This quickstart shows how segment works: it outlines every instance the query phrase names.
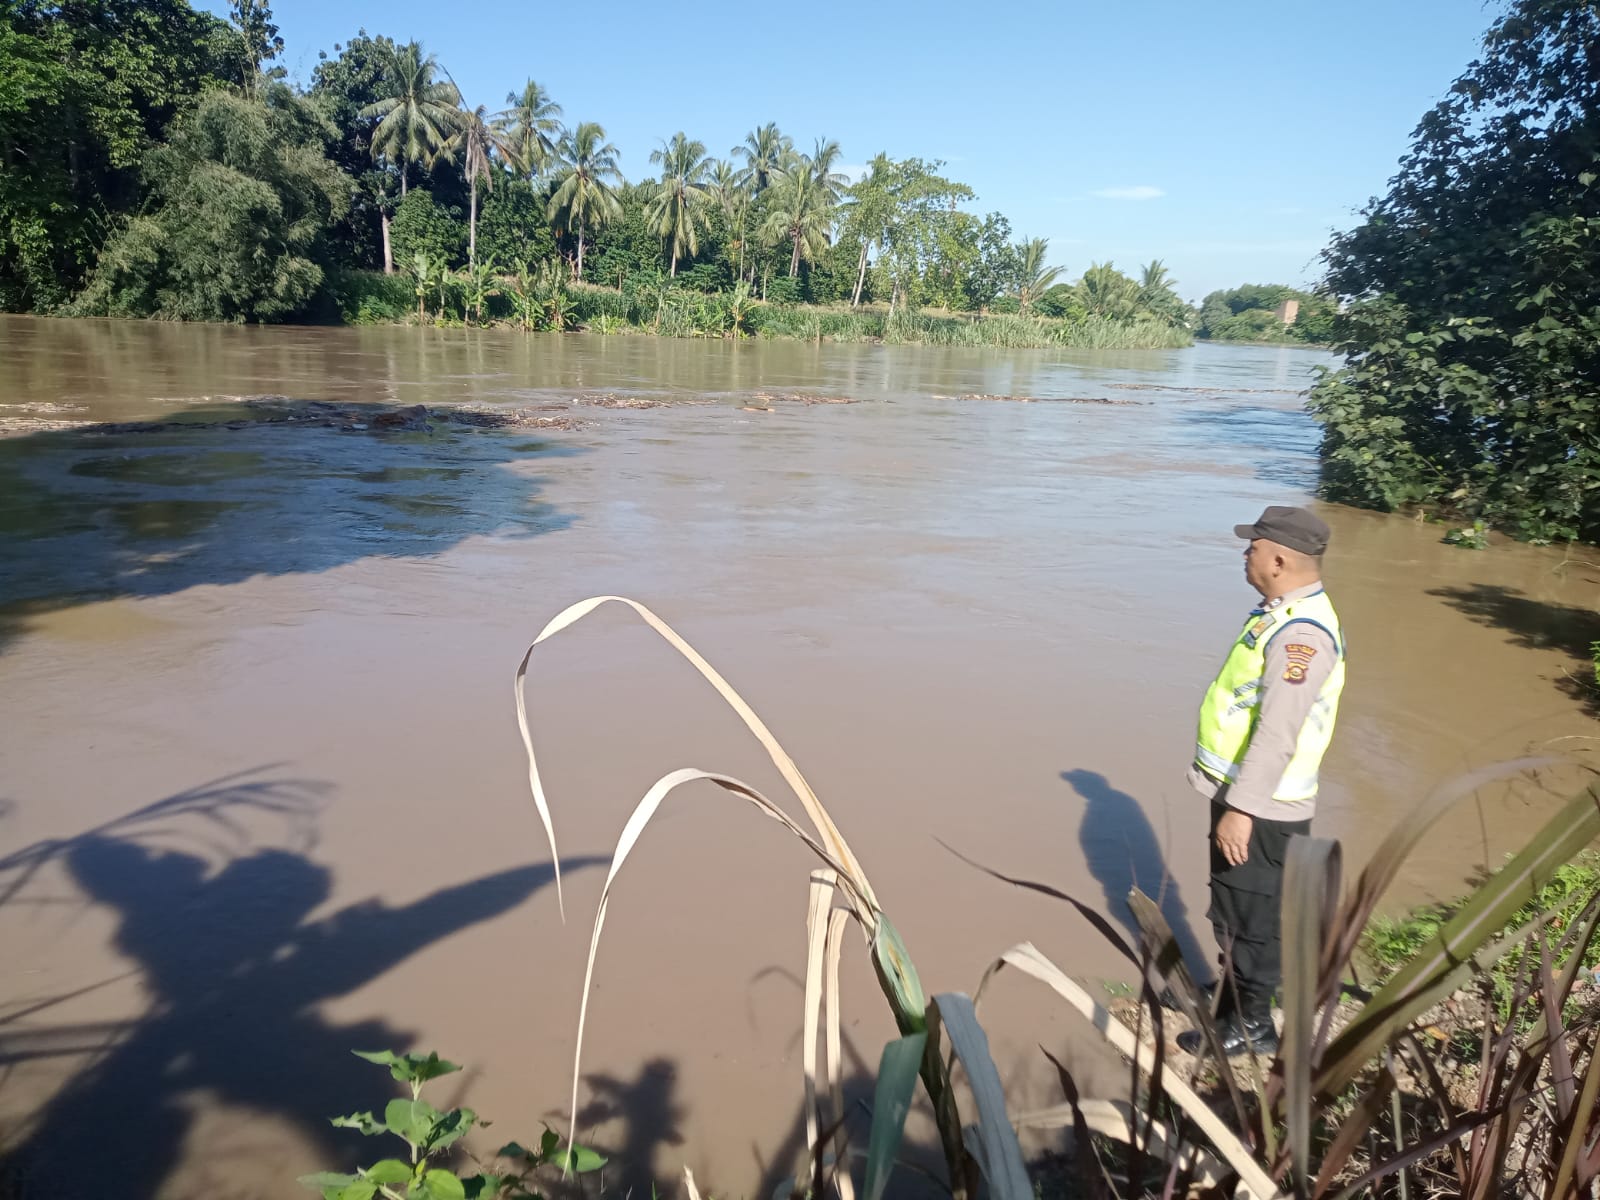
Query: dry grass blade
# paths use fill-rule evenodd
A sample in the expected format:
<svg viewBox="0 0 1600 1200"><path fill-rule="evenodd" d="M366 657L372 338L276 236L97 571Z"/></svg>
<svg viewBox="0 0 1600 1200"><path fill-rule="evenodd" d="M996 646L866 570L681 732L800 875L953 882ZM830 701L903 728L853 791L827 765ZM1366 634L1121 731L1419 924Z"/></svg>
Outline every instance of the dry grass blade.
<svg viewBox="0 0 1600 1200"><path fill-rule="evenodd" d="M1013 1118L1013 1126L1019 1130L1077 1128L1078 1117L1082 1117L1084 1133L1090 1132L1122 1142L1127 1140L1129 1124L1137 1118L1133 1110L1125 1101L1081 1100L1075 1105L1071 1102L1021 1114ZM1202 1147L1186 1143L1162 1122L1157 1121L1150 1128L1148 1150L1159 1158L1191 1172L1199 1183L1207 1187L1215 1187L1222 1180L1225 1170L1221 1163ZM1086 1138L1078 1134L1080 1144L1074 1148L1074 1155L1091 1153Z"/></svg>
<svg viewBox="0 0 1600 1200"><path fill-rule="evenodd" d="M977 1155L987 1177L991 1193L995 1200L1033 1200L1034 1195L1015 1131L1006 1112L1005 1097L984 1030L978 1022L972 999L959 993L944 993L935 998L942 1024L963 1067L978 1110L979 1120L977 1135L981 1153Z"/></svg>
<svg viewBox="0 0 1600 1200"><path fill-rule="evenodd" d="M820 1114L817 1076L818 1042L825 1018L823 978L829 914L837 875L826 868L811 873L807 917L807 956L804 986L803 1057L806 1146L809 1153L817 1154Z"/></svg>
<svg viewBox="0 0 1600 1200"><path fill-rule="evenodd" d="M1283 1062L1287 1133L1296 1193L1304 1197L1310 1177L1310 1147L1312 1132L1312 1076L1317 1049L1313 1041L1313 1026L1317 1005L1328 999L1321 994L1320 949L1324 944L1338 898L1340 853L1338 844L1326 838L1291 837L1286 856L1282 899L1284 1008L1285 1016L1281 1054Z"/></svg>
<svg viewBox="0 0 1600 1200"><path fill-rule="evenodd" d="M1182 959L1175 936L1156 903L1135 886L1128 896L1129 907L1139 927L1146 951L1151 954L1160 970L1163 963L1171 963L1170 969L1162 972L1185 1015L1202 1035L1209 1053L1217 1063L1225 1062L1219 1031L1210 1006ZM1242 1094L1232 1070L1218 1072L1228 1094L1239 1128L1247 1128L1249 1124Z"/></svg>
<svg viewBox="0 0 1600 1200"><path fill-rule="evenodd" d="M685 1164L684 1171L685 1195L687 1200L701 1200L699 1191L690 1168Z"/></svg>
<svg viewBox="0 0 1600 1200"><path fill-rule="evenodd" d="M621 832L598 904L585 971L574 1060L572 1086L573 1142L577 1142L578 1132L576 1127L577 1097L587 1012L596 958L607 912L612 885L645 828L667 796L685 783L706 780L747 801L759 811L781 824L804 843L839 877L842 888L849 894L852 882L844 873L842 865L832 859L827 850L772 801L750 786L732 777L690 768L675 771L658 780L640 801ZM855 902L864 903L858 895Z"/></svg>
<svg viewBox="0 0 1600 1200"><path fill-rule="evenodd" d="M988 968L978 990L979 998L996 972L1009 965L1049 987L1070 1004L1121 1053L1135 1062L1148 1074L1153 1070L1153 1051L1135 1038L1132 1032L1030 943L1021 943L1007 951ZM1179 1106L1241 1179L1247 1191L1259 1200L1283 1195L1235 1133L1228 1128L1206 1102L1175 1074L1168 1075L1163 1086L1168 1097Z"/></svg>
<svg viewBox="0 0 1600 1200"><path fill-rule="evenodd" d="M802 805L831 857L844 865L840 873L849 877L866 905L859 915L870 931L879 906L862 869L832 819L792 759L742 696L680 635L644 605L622 596L599 596L576 602L551 619L530 644L516 671L514 686L519 726L528 759L530 789L549 843L558 895L564 917L557 847L548 803L540 778L527 715L525 687L534 648L605 604L616 603L628 607L686 659L719 694L761 744Z"/></svg>
<svg viewBox="0 0 1600 1200"><path fill-rule="evenodd" d="M827 1018L825 1049L832 1122L836 1130L836 1184L841 1200L854 1200L854 1185L843 1150L848 1136L844 1095L841 1032L842 1011L840 1002L839 967L845 930L852 915L847 910L835 909L829 915L826 933L824 975Z"/></svg>

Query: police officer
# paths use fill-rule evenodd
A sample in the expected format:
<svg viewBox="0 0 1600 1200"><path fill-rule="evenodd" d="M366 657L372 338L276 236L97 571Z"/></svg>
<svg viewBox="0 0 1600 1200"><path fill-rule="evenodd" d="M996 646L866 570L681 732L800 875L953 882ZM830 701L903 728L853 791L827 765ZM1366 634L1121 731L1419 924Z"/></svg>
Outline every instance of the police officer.
<svg viewBox="0 0 1600 1200"><path fill-rule="evenodd" d="M1331 534L1325 522L1304 509L1272 505L1254 524L1235 526L1236 535L1246 540L1245 579L1263 598L1249 615L1201 705L1196 752L1188 782L1212 803L1210 846L1210 917L1224 961L1218 1012L1225 1054L1274 1053L1279 1045L1270 1006L1281 979L1280 896L1288 838L1309 832L1318 788L1318 768L1331 740L1345 673L1345 648L1339 620L1321 582L1321 562ZM1198 1030L1181 1035L1179 1045L1193 1053L1202 1045Z"/></svg>

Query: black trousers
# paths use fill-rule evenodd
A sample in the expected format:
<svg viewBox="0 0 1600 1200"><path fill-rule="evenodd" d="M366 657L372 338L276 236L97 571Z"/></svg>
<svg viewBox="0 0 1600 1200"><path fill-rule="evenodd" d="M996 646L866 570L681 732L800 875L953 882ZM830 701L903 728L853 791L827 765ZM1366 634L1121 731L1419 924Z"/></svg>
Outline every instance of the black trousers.
<svg viewBox="0 0 1600 1200"><path fill-rule="evenodd" d="M1289 837L1309 834L1311 821L1281 822L1254 816L1246 861L1238 866L1230 865L1215 844L1216 823L1228 809L1222 802L1225 792L1212 805L1210 852L1210 906L1208 912L1222 956L1222 991L1219 1012L1223 1017L1237 1011L1249 1019L1269 1017L1272 998L1281 984L1281 899L1284 863Z"/></svg>

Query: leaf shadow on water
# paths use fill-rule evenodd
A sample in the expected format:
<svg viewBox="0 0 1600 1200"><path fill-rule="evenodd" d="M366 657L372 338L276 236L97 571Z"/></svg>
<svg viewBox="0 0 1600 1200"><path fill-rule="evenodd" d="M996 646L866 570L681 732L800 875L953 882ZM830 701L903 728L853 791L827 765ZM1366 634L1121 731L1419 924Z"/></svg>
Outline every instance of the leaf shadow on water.
<svg viewBox="0 0 1600 1200"><path fill-rule="evenodd" d="M1600 717L1600 686L1596 686L1593 647L1600 639L1600 612L1561 603L1540 600L1517 589L1500 585L1478 583L1430 589L1427 594L1441 599L1477 623L1506 632L1508 641L1530 649L1552 649L1570 657L1572 662L1554 682L1559 689L1586 706L1591 713Z"/></svg>
<svg viewBox="0 0 1600 1200"><path fill-rule="evenodd" d="M351 1049L415 1049L414 1035L380 1018L337 1024L319 1010L430 946L519 905L554 879L548 863L498 871L394 907L369 898L313 920L333 890L333 873L312 859L318 810L331 790L325 783L283 777L268 767L207 782L74 837L38 843L0 859L0 903L51 907L50 919L61 918L63 883L77 893L65 918L96 905L115 913L114 950L133 966L147 1000L143 1015L129 1022L51 1023L40 1015L122 975L59 996L23 999L0 1017L0 1070L64 1058L72 1067L66 1083L20 1130L10 1130L0 1166L0 1192L74 1199L102 1196L112 1177L120 1195L155 1196L177 1167L200 1112L218 1106L286 1121L318 1149L317 1168L346 1169L381 1156L372 1142L329 1127L332 1115L373 1108L394 1085ZM298 1172L277 1153L250 1167L274 1191ZM263 845L252 831L266 820L287 831ZM564 864L574 872L604 861L583 857Z"/></svg>
<svg viewBox="0 0 1600 1200"><path fill-rule="evenodd" d="M1202 984L1214 977L1214 957L1205 953L1194 931L1179 886L1167 866L1162 844L1141 805L1134 797L1113 787L1103 774L1074 768L1060 773L1060 778L1074 789L1085 802L1078 836L1088 868L1103 889L1105 911L1128 929L1136 944L1141 932L1127 901L1135 885L1155 899L1174 934L1187 966ZM1202 843L1194 846L1197 855L1204 852Z"/></svg>
<svg viewBox="0 0 1600 1200"><path fill-rule="evenodd" d="M581 449L530 435L530 429L435 424L431 431L383 431L289 423L241 422L237 405L184 411L182 420L142 429L100 425L0 439L0 648L42 613L103 599L165 595L198 585L236 583L254 576L320 572L364 558L434 557L478 534L524 539L568 527L575 518L538 499L543 478L520 464L544 464ZM347 403L338 410L365 425L390 407Z"/></svg>
<svg viewBox="0 0 1600 1200"><path fill-rule="evenodd" d="M608 1160L604 1178L604 1190L613 1194L645 1196L668 1179L656 1158L660 1149L684 1145L681 1123L688 1110L675 1098L678 1087L678 1068L674 1061L660 1056L643 1063L631 1081L601 1073L583 1076L584 1089L591 1099L578 1110L578 1140L599 1150ZM620 1121L620 1134L604 1133L591 1137L580 1132ZM551 1113L553 1126L561 1128L562 1116Z"/></svg>

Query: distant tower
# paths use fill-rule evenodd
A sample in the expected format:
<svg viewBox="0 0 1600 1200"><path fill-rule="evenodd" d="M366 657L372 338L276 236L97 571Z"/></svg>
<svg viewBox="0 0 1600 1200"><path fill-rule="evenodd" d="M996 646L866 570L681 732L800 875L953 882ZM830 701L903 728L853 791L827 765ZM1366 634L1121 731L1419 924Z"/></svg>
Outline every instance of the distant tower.
<svg viewBox="0 0 1600 1200"><path fill-rule="evenodd" d="M1296 299L1286 299L1279 304L1276 310L1276 315L1279 321L1286 327L1294 324L1297 318L1300 302Z"/></svg>

